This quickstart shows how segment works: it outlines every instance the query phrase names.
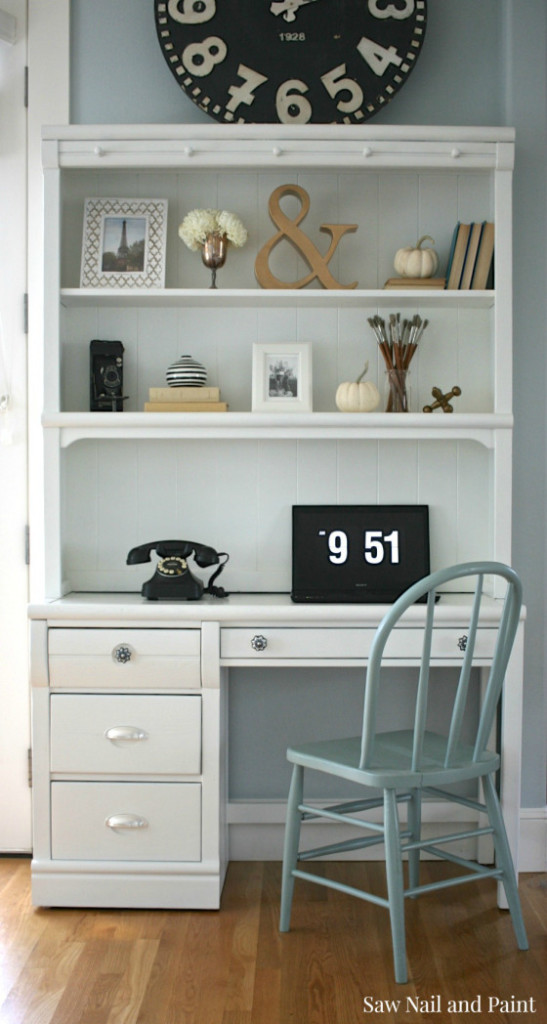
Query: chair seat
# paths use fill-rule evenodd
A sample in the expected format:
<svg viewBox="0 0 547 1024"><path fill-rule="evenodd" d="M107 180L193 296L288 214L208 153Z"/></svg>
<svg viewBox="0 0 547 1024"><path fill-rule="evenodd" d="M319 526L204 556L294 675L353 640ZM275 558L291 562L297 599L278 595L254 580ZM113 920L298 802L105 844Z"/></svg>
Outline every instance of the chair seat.
<svg viewBox="0 0 547 1024"><path fill-rule="evenodd" d="M400 730L376 735L372 765L366 769L359 769L361 737L354 737L314 742L295 749L289 748L286 755L290 762L321 771L367 786L393 788L448 784L479 777L496 770L499 765L499 757L497 753L485 750L477 762L473 762L473 747L460 744L448 768L444 766L447 742L446 737L429 731L425 731L421 758L422 770L414 771L411 766L414 735L411 730Z"/></svg>

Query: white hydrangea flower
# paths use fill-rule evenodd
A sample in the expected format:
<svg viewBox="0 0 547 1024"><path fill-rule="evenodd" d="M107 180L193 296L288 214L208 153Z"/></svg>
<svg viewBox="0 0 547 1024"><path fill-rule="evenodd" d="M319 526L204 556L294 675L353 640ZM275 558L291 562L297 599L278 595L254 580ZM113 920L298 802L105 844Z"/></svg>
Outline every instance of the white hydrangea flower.
<svg viewBox="0 0 547 1024"><path fill-rule="evenodd" d="M194 209L188 213L179 227L179 236L188 247L193 251L195 251L204 244L207 234L211 233L217 230L218 218L220 211L211 209Z"/></svg>
<svg viewBox="0 0 547 1024"><path fill-rule="evenodd" d="M194 209L187 214L178 229L180 237L190 250L195 251L204 245L207 235L216 232L226 235L229 242L236 247L240 247L244 245L247 239L247 231L239 218L234 214L226 210L221 211L213 209Z"/></svg>
<svg viewBox="0 0 547 1024"><path fill-rule="evenodd" d="M221 232L227 236L229 242L236 247L240 247L244 245L247 240L247 231L239 218L234 214L228 211L222 210L218 216L218 224Z"/></svg>

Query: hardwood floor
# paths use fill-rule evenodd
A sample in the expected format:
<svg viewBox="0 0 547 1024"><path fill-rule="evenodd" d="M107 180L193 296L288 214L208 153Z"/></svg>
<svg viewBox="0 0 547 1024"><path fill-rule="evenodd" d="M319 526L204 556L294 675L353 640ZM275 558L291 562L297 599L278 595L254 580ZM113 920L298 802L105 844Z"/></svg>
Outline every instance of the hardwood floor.
<svg viewBox="0 0 547 1024"><path fill-rule="evenodd" d="M531 949L525 953L517 951L509 915L496 909L494 885L488 880L407 901L407 932L411 983L400 987L393 982L388 916L380 907L297 881L291 933L278 934L280 864L236 861L230 865L220 912L56 909L34 909L30 903L30 862L24 859L0 859L0 1024L352 1024L363 1021L465 1024L485 1019L494 1023L547 1020L547 874L522 875L521 896ZM382 863L332 863L329 869L351 884L362 878L382 892ZM446 865L424 864L424 877L449 870Z"/></svg>

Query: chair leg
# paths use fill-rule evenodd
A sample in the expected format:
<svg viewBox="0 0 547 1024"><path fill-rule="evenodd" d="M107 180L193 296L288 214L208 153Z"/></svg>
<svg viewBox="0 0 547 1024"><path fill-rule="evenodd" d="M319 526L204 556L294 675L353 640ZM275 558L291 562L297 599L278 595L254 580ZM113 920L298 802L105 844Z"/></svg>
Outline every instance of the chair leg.
<svg viewBox="0 0 547 1024"><path fill-rule="evenodd" d="M384 789L384 821L387 885L391 926L395 979L397 983L407 983L406 949L404 907L402 858L400 844L398 812L395 789Z"/></svg>
<svg viewBox="0 0 547 1024"><path fill-rule="evenodd" d="M296 866L300 834L301 816L299 809L303 796L303 778L304 770L301 765L294 764L288 798L283 860L280 920L279 928L281 932L289 931L295 878L292 873Z"/></svg>
<svg viewBox="0 0 547 1024"><path fill-rule="evenodd" d="M408 804L408 824L411 835L411 840L415 842L419 841L421 837L421 789L413 789L411 792L411 798ZM410 850L408 854L409 864L409 885L411 889L419 885L420 865L420 849Z"/></svg>
<svg viewBox="0 0 547 1024"><path fill-rule="evenodd" d="M494 842L497 865L503 869L502 881L505 891L517 942L519 949L524 950L529 948L527 936L522 913L517 881L500 805L492 775L483 777L483 790L490 823L494 829Z"/></svg>

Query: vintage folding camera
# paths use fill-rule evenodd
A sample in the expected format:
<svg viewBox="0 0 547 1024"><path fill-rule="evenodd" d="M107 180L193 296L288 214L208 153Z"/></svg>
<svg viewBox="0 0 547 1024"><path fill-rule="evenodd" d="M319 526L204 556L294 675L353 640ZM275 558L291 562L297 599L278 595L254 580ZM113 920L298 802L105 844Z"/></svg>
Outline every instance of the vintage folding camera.
<svg viewBox="0 0 547 1024"><path fill-rule="evenodd" d="M125 398L123 394L123 357L124 347L120 341L104 341L95 339L90 342L90 411L122 411Z"/></svg>

